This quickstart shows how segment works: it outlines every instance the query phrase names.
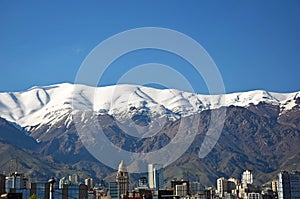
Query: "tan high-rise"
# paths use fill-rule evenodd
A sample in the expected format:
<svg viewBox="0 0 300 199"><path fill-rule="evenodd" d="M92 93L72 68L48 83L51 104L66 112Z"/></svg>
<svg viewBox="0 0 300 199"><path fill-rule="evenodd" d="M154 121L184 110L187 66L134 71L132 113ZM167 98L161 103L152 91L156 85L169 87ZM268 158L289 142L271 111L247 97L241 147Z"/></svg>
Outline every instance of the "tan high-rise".
<svg viewBox="0 0 300 199"><path fill-rule="evenodd" d="M127 171L127 168L123 160L122 160L120 164L119 165L117 174L116 179L117 184L118 182L119 188L119 197L122 198L124 196L126 196L129 189L129 175Z"/></svg>

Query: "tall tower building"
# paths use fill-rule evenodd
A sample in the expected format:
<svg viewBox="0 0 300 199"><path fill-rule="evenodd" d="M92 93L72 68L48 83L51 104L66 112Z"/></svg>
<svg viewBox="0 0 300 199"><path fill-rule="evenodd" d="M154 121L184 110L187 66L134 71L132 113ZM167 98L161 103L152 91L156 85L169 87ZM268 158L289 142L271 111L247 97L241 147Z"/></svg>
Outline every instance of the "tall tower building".
<svg viewBox="0 0 300 199"><path fill-rule="evenodd" d="M63 189L64 184L65 185L69 185L70 183L70 181L66 178L64 177L60 179L59 182L59 189Z"/></svg>
<svg viewBox="0 0 300 199"><path fill-rule="evenodd" d="M87 185L88 189L92 189L94 186L93 178L89 178L85 179L85 185Z"/></svg>
<svg viewBox="0 0 300 199"><path fill-rule="evenodd" d="M219 197L223 197L225 196L225 192L227 192L228 182L224 177L220 177L222 178L217 179L217 190Z"/></svg>
<svg viewBox="0 0 300 199"><path fill-rule="evenodd" d="M253 178L252 171L250 170L245 170L242 175L242 184L244 185L249 184L253 184Z"/></svg>
<svg viewBox="0 0 300 199"><path fill-rule="evenodd" d="M11 174L11 176L7 177L6 176L5 182L5 186L6 192L10 192L11 189L26 189L28 185L28 179L23 175L25 174L16 172Z"/></svg>
<svg viewBox="0 0 300 199"><path fill-rule="evenodd" d="M109 185L109 194L111 199L119 199L120 197L119 190L119 186L117 182L110 182Z"/></svg>
<svg viewBox="0 0 300 199"><path fill-rule="evenodd" d="M127 171L127 168L123 160L122 160L120 164L119 165L117 174L116 179L117 184L118 182L119 190L119 196L126 196L129 189L129 175Z"/></svg>
<svg viewBox="0 0 300 199"><path fill-rule="evenodd" d="M164 188L164 170L162 165L156 164L149 164L148 167L148 172L149 188L155 189L159 190Z"/></svg>
<svg viewBox="0 0 300 199"><path fill-rule="evenodd" d="M278 174L278 191L279 199L293 199L300 198L300 172L294 171L296 172L291 172L283 171Z"/></svg>
<svg viewBox="0 0 300 199"><path fill-rule="evenodd" d="M79 176L76 174L72 174L74 175L70 175L69 178L69 182L74 185L80 184L79 183Z"/></svg>

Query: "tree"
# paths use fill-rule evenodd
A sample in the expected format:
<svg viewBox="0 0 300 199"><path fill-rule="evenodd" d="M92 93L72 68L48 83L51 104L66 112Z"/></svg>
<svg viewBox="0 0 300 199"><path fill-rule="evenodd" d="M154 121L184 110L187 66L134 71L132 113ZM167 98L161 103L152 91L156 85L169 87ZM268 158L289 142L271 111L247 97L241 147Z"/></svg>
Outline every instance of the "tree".
<svg viewBox="0 0 300 199"><path fill-rule="evenodd" d="M37 194L33 194L27 199L43 199L41 198L37 198L36 195Z"/></svg>
<svg viewBox="0 0 300 199"><path fill-rule="evenodd" d="M36 194L32 194L29 198L30 199L37 199Z"/></svg>

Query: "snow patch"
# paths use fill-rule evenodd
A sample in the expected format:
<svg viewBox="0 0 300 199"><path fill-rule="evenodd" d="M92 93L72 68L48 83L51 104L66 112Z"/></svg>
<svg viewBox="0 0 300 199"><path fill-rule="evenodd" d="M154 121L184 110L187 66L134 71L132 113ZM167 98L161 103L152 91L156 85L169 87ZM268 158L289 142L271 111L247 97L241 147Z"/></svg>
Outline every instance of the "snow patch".
<svg viewBox="0 0 300 199"><path fill-rule="evenodd" d="M23 127L40 126L44 124L51 125L62 119L63 117L67 117L65 124L68 128L72 121L71 113L81 110L91 111L99 115L109 114L120 120L128 120L133 115L144 111L150 118L165 117L172 121L176 120L182 117L198 113L204 110L215 109L222 107L234 106L247 107L251 104L256 105L261 102L280 106L281 113L291 109L297 105L295 101L300 92L288 93L277 93L260 90L219 95L204 95L180 91L173 89L164 89L162 90L153 88L134 85L118 85L103 87L94 87L64 83L50 86L40 87L34 87L24 92L4 93L0 93L0 116ZM86 122L86 116L82 114L82 122Z"/></svg>

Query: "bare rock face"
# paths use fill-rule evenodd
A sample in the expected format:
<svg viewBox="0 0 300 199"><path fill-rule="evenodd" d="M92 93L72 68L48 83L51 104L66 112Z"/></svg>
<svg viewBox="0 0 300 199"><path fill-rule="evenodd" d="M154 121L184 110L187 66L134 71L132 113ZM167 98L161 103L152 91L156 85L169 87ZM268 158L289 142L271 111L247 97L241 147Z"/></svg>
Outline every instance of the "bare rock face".
<svg viewBox="0 0 300 199"><path fill-rule="evenodd" d="M283 97L278 94L271 95L266 92L256 92L248 94L230 94L227 104L216 105L217 99L213 102L205 101L207 97L199 97L195 95L180 93L180 106L171 108L175 103L156 104L154 91L150 90L153 96L149 94L147 89L141 89L151 100L133 105L129 105L128 109L124 108L123 115L114 115L114 113L121 113L116 110L111 115L109 109L96 112L89 110L72 110L68 102L61 102L62 106L52 111L50 105L44 115L37 115L38 111L46 109L45 106L53 101L55 92L51 90L57 87L38 89L45 97L27 115L26 109L9 115L10 110L7 105L0 107L0 115L7 118L0 118L0 164L5 172L10 172L10 160L17 160L18 169L24 172L33 179L46 180L51 176L62 177L74 172L79 173L80 177L93 177L99 182L106 177L110 177L114 170L106 166L90 154L83 144L78 133L78 129L83 129L87 126L100 125L107 139L113 144L127 151L148 153L161 149L171 142L178 133L181 124L185 129L189 129L190 122L197 117L196 135L192 143L181 157L165 168L165 180L186 178L186 170L189 170L189 180L199 180L204 185L214 185L217 178L221 176L239 178L243 170L252 168L255 182L260 183L268 181L283 169L300 169L300 98L296 93L293 98L289 98L279 101ZM226 108L226 116L222 133L215 146L206 157L200 158L198 154L208 129L212 112ZM196 105L186 109L183 104L193 104L193 102L201 104L201 109ZM43 122L34 122L29 125L32 118L44 118ZM140 131L147 132L147 136L138 136ZM19 103L22 98L16 94L16 98ZM187 96L185 102L181 96ZM17 115L22 122L18 123ZM34 88L27 92L33 92ZM256 95L262 95L261 99ZM24 107L20 105L18 110Z"/></svg>

